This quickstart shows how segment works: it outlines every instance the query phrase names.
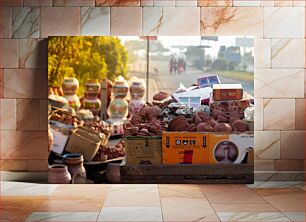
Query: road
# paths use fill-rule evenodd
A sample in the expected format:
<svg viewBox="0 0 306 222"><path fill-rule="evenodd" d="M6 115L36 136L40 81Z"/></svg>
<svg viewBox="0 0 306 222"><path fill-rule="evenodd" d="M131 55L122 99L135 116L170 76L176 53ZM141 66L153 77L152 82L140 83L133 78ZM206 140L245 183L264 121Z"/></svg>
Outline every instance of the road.
<svg viewBox="0 0 306 222"><path fill-rule="evenodd" d="M149 82L150 86L149 91L149 98L151 98L156 92L160 91L164 91L170 93L175 92L182 82L184 86L188 88L188 87L197 82L197 78L201 77L201 73L204 71L197 70L191 67L187 67L186 73L182 74L174 74L170 75L168 69L168 61L150 61L150 78ZM252 96L254 91L252 82L240 81L236 79L233 79L225 77L219 76L221 83L238 83L240 82L243 86L244 90L252 94ZM135 76L144 78L144 74L139 74Z"/></svg>

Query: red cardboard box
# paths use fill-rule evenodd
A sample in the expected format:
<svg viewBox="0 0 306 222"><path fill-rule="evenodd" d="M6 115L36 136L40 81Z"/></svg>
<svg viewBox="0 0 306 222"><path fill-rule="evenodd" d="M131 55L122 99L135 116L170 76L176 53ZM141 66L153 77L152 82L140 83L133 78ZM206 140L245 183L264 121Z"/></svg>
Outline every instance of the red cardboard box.
<svg viewBox="0 0 306 222"><path fill-rule="evenodd" d="M226 113L228 113L235 110L243 111L248 107L250 106L250 100L246 94L244 94L243 98L240 100L235 100L219 101L215 101L213 98L213 96L210 97L210 101L209 102L211 109L216 109Z"/></svg>
<svg viewBox="0 0 306 222"><path fill-rule="evenodd" d="M243 97L243 89L241 84L214 84L213 87L213 98L215 101L234 100L241 100Z"/></svg>

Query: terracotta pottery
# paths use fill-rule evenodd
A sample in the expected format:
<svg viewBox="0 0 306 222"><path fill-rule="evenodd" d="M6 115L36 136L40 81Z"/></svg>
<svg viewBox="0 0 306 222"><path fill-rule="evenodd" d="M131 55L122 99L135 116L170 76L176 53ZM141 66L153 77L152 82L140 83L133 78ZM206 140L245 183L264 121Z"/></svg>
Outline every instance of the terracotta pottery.
<svg viewBox="0 0 306 222"><path fill-rule="evenodd" d="M72 177L74 176L74 174L78 173L85 178L86 178L86 171L83 165L84 160L82 155L80 154L65 154L64 156L63 154L64 162L68 167L68 170Z"/></svg>
<svg viewBox="0 0 306 222"><path fill-rule="evenodd" d="M159 91L161 92L159 92L153 96L153 100L161 101L169 97L169 94L165 92Z"/></svg>
<svg viewBox="0 0 306 222"><path fill-rule="evenodd" d="M140 79L136 78L132 78L130 82L129 90L130 92L131 100L136 99L142 99L144 96L146 87L144 81Z"/></svg>
<svg viewBox="0 0 306 222"><path fill-rule="evenodd" d="M204 121L204 122L209 124L213 127L218 124L212 117L207 117Z"/></svg>
<svg viewBox="0 0 306 222"><path fill-rule="evenodd" d="M237 116L230 116L229 119L229 123L231 124L237 120L239 120L241 119Z"/></svg>
<svg viewBox="0 0 306 222"><path fill-rule="evenodd" d="M217 122L224 123L228 123L229 121L229 116L223 113L220 113L217 118Z"/></svg>
<svg viewBox="0 0 306 222"><path fill-rule="evenodd" d="M76 175L75 173L72 179L72 184L92 184L95 183L91 180L89 180L80 175L80 173L76 173Z"/></svg>
<svg viewBox="0 0 306 222"><path fill-rule="evenodd" d="M98 80L96 79L91 79L89 80L85 83L86 91L87 96L91 96L95 97L99 95L100 90L101 86Z"/></svg>
<svg viewBox="0 0 306 222"><path fill-rule="evenodd" d="M88 109L95 115L99 115L101 107L101 102L99 98L95 97L88 97L86 96L83 101L83 107L84 109ZM86 94L87 96L87 91Z"/></svg>
<svg viewBox="0 0 306 222"><path fill-rule="evenodd" d="M109 105L107 112L110 118L126 118L128 114L128 104L126 100L121 98L116 98L112 99Z"/></svg>
<svg viewBox="0 0 306 222"><path fill-rule="evenodd" d="M145 101L141 99L132 99L129 104L129 111L131 115L135 115L134 114L139 112L141 110L145 103Z"/></svg>
<svg viewBox="0 0 306 222"><path fill-rule="evenodd" d="M55 165L50 165L48 171L48 181L49 183L58 184L69 184L71 181L71 177L70 173L69 173L66 165L62 164L53 164Z"/></svg>
<svg viewBox="0 0 306 222"><path fill-rule="evenodd" d="M74 95L76 92L79 86L79 82L78 81L76 78L72 77L73 78L64 78L63 82L62 83L62 90L63 88L64 95Z"/></svg>
<svg viewBox="0 0 306 222"><path fill-rule="evenodd" d="M217 119L218 115L222 113L222 111L214 109L212 112L212 114L211 114L213 118Z"/></svg>
<svg viewBox="0 0 306 222"><path fill-rule="evenodd" d="M81 103L79 97L76 95L64 95L64 98L66 98L70 106L74 108L75 110L79 110L81 106Z"/></svg>
<svg viewBox="0 0 306 222"><path fill-rule="evenodd" d="M213 131L216 132L226 132L230 133L232 130L231 126L227 123L218 123L218 124L214 126Z"/></svg>
<svg viewBox="0 0 306 222"><path fill-rule="evenodd" d="M248 131L248 124L246 123L242 120L237 120L231 124L235 127L236 127L239 132L243 132Z"/></svg>
<svg viewBox="0 0 306 222"><path fill-rule="evenodd" d="M122 76L119 76L116 80L112 88L112 93L115 98L125 98L127 96L129 89L128 83L126 81Z"/></svg>
<svg viewBox="0 0 306 222"><path fill-rule="evenodd" d="M197 126L197 131L200 132L211 132L213 131L213 127L208 123L204 122L205 123L199 123Z"/></svg>

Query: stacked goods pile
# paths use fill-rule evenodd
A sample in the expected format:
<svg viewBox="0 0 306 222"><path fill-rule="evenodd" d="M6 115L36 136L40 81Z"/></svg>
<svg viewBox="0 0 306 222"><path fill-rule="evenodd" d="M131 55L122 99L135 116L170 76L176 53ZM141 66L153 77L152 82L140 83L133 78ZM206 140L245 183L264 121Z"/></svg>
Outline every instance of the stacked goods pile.
<svg viewBox="0 0 306 222"><path fill-rule="evenodd" d="M125 148L125 141L123 139L114 146L115 147L111 147L107 145L101 145L98 151L93 159L93 161L106 161L111 159L115 159L120 157L124 157L126 155Z"/></svg>
<svg viewBox="0 0 306 222"><path fill-rule="evenodd" d="M162 131L166 130L166 122L161 119L161 114L162 110L159 106L155 105L146 104L138 113L136 113L131 117L130 122L124 124L125 137L126 136L157 136L162 134Z"/></svg>
<svg viewBox="0 0 306 222"><path fill-rule="evenodd" d="M67 153L79 153L83 155L85 161L94 161L94 157L98 156L100 155L96 154L102 150L106 150L109 154L114 153L111 155L106 155L107 159L106 160L110 159L124 156L125 152L123 148L119 153L118 151L118 146L112 147L106 147L111 133L111 126L107 124L101 120L97 117L93 117L91 113L85 112L81 110L77 113L72 113L68 111L53 108L54 110L50 113L49 117L49 121L51 128L53 144L51 144L51 153L61 156Z"/></svg>
<svg viewBox="0 0 306 222"><path fill-rule="evenodd" d="M249 122L253 120L254 111L248 94L244 93L241 84L214 84L212 88L198 88L194 86L189 89L179 90L170 96L164 92L160 92L153 96L153 105L147 103L138 113L134 113L128 122L124 124L125 133L127 144L127 164L143 164L147 163L154 164L159 164L158 154L162 164L182 164L233 163L241 163L253 145L253 136L248 132L254 129L249 126ZM156 143L154 148L149 146L146 137L152 137L162 135L159 139L160 145ZM158 151L156 147L159 146Z"/></svg>
<svg viewBox="0 0 306 222"><path fill-rule="evenodd" d="M183 116L177 116L171 119L168 125L168 131L173 132L185 132L183 131L192 132L228 132L226 133L235 132L243 132L248 131L248 126L243 120L243 113L237 111L233 111L228 115L218 110L213 110L212 115L210 116L204 112L195 112L190 119Z"/></svg>

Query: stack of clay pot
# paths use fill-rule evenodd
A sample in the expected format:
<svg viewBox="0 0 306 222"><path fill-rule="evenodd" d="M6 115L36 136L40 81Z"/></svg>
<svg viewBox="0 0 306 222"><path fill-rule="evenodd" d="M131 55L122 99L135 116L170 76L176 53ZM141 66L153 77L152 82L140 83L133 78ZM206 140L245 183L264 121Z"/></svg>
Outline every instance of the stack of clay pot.
<svg viewBox="0 0 306 222"><path fill-rule="evenodd" d="M77 95L76 94L77 91L79 86L79 83L77 79L73 77L67 77L66 79L65 77L62 83L62 87L64 95L64 96L67 100L68 101L70 106L74 108L75 110L79 110L79 109L81 105L80 101Z"/></svg>
<svg viewBox="0 0 306 222"><path fill-rule="evenodd" d="M82 177L85 182L86 180L86 171L83 165L84 160L82 155L80 154L67 154L63 155L63 164L58 164L50 165L48 171L48 182L51 183L59 184L78 183L74 180L78 177Z"/></svg>
<svg viewBox="0 0 306 222"><path fill-rule="evenodd" d="M145 103L145 102L143 99L145 92L146 87L144 81L135 77L134 77L130 80L130 84L129 89L131 99L129 103L129 109L130 115L134 115L134 114L139 112L142 108Z"/></svg>
<svg viewBox="0 0 306 222"><path fill-rule="evenodd" d="M212 115L210 116L203 112L198 112L194 113L191 119L189 119L183 116L176 116L169 122L168 127L168 131L176 131L180 132L184 131L195 132L224 132L228 133L233 132L243 132L248 131L248 126L243 120L243 113L236 111L232 111L228 115L218 110L213 110Z"/></svg>
<svg viewBox="0 0 306 222"><path fill-rule="evenodd" d="M99 98L98 98L100 91L101 87L99 81L96 79L91 79L87 81L85 87L86 85L85 98L84 96L83 108L86 109L90 110L94 115L99 115L101 107L101 102Z"/></svg>
<svg viewBox="0 0 306 222"><path fill-rule="evenodd" d="M161 110L158 106L154 105L145 105L139 112L133 115L130 121L130 123L126 123L124 126L124 131L126 136L148 136L161 135L162 131L166 131L166 123L161 120Z"/></svg>
<svg viewBox="0 0 306 222"><path fill-rule="evenodd" d="M107 112L110 119L126 119L126 118L128 114L128 103L126 99L126 98L128 94L129 87L126 80L121 76L119 76L116 80L112 88L112 94L111 99Z"/></svg>

